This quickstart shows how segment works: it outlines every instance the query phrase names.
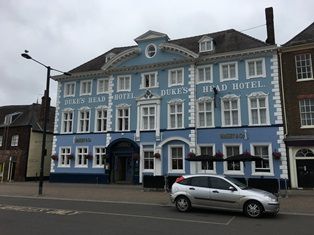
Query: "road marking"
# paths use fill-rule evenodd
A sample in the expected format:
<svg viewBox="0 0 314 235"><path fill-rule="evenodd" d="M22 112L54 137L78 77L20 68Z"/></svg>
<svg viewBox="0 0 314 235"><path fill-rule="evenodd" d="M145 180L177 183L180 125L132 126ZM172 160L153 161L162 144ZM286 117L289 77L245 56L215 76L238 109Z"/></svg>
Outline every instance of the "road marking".
<svg viewBox="0 0 314 235"><path fill-rule="evenodd" d="M69 215L74 215L79 213L78 211L70 210L59 209L45 208L29 207L12 205L8 205L0 204L0 210L7 210L23 212L40 213L44 213L58 215L64 215L62 216Z"/></svg>
<svg viewBox="0 0 314 235"><path fill-rule="evenodd" d="M225 222L220 222L196 220L181 219L169 217L150 216L141 215L122 213L110 213L104 212L86 211L79 211L79 213L96 214L100 215L119 216L126 217L141 218L157 220L164 220L169 221L194 223L205 224L211 224L228 226L234 218L235 217L234 215L231 219L224 223Z"/></svg>

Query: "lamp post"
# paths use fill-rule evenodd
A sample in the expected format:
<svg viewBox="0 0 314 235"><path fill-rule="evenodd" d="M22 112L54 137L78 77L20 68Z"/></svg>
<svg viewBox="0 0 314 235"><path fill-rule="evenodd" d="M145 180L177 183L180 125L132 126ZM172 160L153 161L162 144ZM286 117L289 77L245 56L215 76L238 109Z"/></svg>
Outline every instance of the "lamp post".
<svg viewBox="0 0 314 235"><path fill-rule="evenodd" d="M51 70L56 71L65 75L66 75L70 76L71 74L64 72L61 71L50 67L33 58L29 55L27 50L25 50L25 52L21 54L21 56L27 59L33 60L35 62L43 66L47 69L46 85L46 89L44 93L44 119L43 130L42 143L41 152L40 167L39 186L38 191L38 195L42 195L43 189L44 168L44 163L45 155L47 154L46 147L46 136L48 120L50 108L49 101L49 93Z"/></svg>

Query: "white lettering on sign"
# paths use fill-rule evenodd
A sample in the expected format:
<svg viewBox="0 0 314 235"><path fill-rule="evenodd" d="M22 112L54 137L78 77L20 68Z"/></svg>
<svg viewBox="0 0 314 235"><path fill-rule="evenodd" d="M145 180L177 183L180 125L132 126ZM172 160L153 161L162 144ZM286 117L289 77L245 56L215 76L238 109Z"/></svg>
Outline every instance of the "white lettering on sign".
<svg viewBox="0 0 314 235"><path fill-rule="evenodd" d="M166 96L173 95L178 95L187 94L189 91L187 87L182 87L178 88L166 89L161 90L161 96L163 96L168 95Z"/></svg>
<svg viewBox="0 0 314 235"><path fill-rule="evenodd" d="M106 97L104 96L99 96L101 97L96 97L80 98L75 98L65 99L64 101L64 105L76 105L85 104L89 103L87 104L96 103L102 103L106 101Z"/></svg>
<svg viewBox="0 0 314 235"><path fill-rule="evenodd" d="M118 93L120 94L115 94L113 97L114 100L125 100L132 99L134 98L134 94L132 93Z"/></svg>
<svg viewBox="0 0 314 235"><path fill-rule="evenodd" d="M206 93L213 92L213 88L216 88L218 92L219 91L225 91L229 89L230 90L236 90L249 89L262 88L266 86L262 84L261 81L251 81L247 82L233 83L230 85L229 83L229 88L227 84L218 85L214 86L210 86L206 85L202 87L203 94L204 93Z"/></svg>

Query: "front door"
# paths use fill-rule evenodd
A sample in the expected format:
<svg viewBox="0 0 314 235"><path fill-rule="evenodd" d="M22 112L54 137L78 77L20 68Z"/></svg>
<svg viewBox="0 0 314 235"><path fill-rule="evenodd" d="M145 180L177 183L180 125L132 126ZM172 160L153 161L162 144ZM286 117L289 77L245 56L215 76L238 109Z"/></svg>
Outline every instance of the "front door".
<svg viewBox="0 0 314 235"><path fill-rule="evenodd" d="M118 155L116 156L115 165L115 175L114 179L115 183L125 183L127 184L132 183L133 168L132 167L132 160L131 156L127 155Z"/></svg>
<svg viewBox="0 0 314 235"><path fill-rule="evenodd" d="M298 187L307 188L314 188L314 160L296 160L297 169L298 183Z"/></svg>

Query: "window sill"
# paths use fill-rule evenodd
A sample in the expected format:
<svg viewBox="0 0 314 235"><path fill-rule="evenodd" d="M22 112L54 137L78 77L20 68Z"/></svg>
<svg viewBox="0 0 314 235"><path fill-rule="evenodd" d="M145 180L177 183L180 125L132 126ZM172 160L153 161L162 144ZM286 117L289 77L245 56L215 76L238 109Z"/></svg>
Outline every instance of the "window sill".
<svg viewBox="0 0 314 235"><path fill-rule="evenodd" d="M274 174L270 172L254 172L253 171L252 176L274 176Z"/></svg>
<svg viewBox="0 0 314 235"><path fill-rule="evenodd" d="M309 125L311 126L302 126L299 128L304 129L314 129L314 125Z"/></svg>
<svg viewBox="0 0 314 235"><path fill-rule="evenodd" d="M297 79L296 82L302 82L313 81L314 79L314 78L308 78L306 79Z"/></svg>
<svg viewBox="0 0 314 235"><path fill-rule="evenodd" d="M86 166L84 165L83 165L75 165L75 168L88 168L87 164Z"/></svg>
<svg viewBox="0 0 314 235"><path fill-rule="evenodd" d="M220 82L226 82L231 81L235 81L240 80L238 78L234 78L226 79L220 78Z"/></svg>
<svg viewBox="0 0 314 235"><path fill-rule="evenodd" d="M262 79L266 78L266 76L264 73L263 75L251 76L246 76L246 78L247 80L252 79Z"/></svg>
<svg viewBox="0 0 314 235"><path fill-rule="evenodd" d="M58 165L58 168L70 168L72 166L68 165Z"/></svg>

